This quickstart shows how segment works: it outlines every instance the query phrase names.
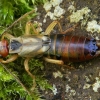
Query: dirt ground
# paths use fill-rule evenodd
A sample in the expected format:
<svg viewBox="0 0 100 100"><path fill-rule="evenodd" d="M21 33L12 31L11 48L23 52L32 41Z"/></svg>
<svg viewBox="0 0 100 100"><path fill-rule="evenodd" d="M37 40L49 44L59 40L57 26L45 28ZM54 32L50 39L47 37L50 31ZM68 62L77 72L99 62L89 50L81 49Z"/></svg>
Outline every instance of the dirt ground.
<svg viewBox="0 0 100 100"><path fill-rule="evenodd" d="M66 64L68 65L64 66L53 64L49 64L51 63L44 62L44 66L45 66L44 72L46 76L45 78L47 79L49 83L53 85L55 88L55 93L49 90L41 91L42 96L43 95L42 99L43 98L47 100L100 100L100 57L98 57L89 61L77 63L68 63ZM96 19L99 23L100 19L100 0L74 0L76 9L80 9L84 7L87 7L92 10L90 11L94 14L98 16L98 18ZM74 25L70 23L68 19L69 14L68 9L69 6L72 1L73 0L63 0L63 2L61 5L61 7L65 9L66 11L63 18L60 20L62 27L64 30ZM85 31L85 30L80 28L80 25L74 32L79 35L83 35L87 36L92 34ZM40 12L40 19L37 21L42 22L46 13L42 7L43 6L39 6L38 8L38 12ZM42 28L45 30L47 27L47 26L53 21L48 18L47 17L47 21L45 24L44 23ZM55 32L55 30L58 34L58 27L55 27L55 28L53 32ZM58 77L55 78L54 76L55 72L58 73ZM97 36L99 37L100 35L95 33L94 37ZM94 88L97 88L97 91L94 91Z"/></svg>

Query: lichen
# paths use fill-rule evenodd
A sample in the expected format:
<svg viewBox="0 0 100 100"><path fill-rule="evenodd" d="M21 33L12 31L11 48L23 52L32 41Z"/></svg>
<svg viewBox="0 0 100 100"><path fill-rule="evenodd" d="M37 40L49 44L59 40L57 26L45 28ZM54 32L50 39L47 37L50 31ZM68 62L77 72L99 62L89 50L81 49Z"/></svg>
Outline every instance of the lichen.
<svg viewBox="0 0 100 100"><path fill-rule="evenodd" d="M63 76L61 72L59 71L55 72L53 72L53 75L56 79L58 77L62 78Z"/></svg>
<svg viewBox="0 0 100 100"><path fill-rule="evenodd" d="M70 18L70 22L72 23L73 22L77 23L81 20L84 19L84 16L88 15L91 10L87 7L85 7L81 9L76 11L76 12L73 11L69 18Z"/></svg>
<svg viewBox="0 0 100 100"><path fill-rule="evenodd" d="M53 89L52 90L55 96L58 92L57 91L57 90L56 86L57 85L53 84Z"/></svg>
<svg viewBox="0 0 100 100"><path fill-rule="evenodd" d="M91 84L85 84L83 87L83 89L87 89L91 87Z"/></svg>
<svg viewBox="0 0 100 100"><path fill-rule="evenodd" d="M85 76L86 82L90 82L90 80L88 76Z"/></svg>
<svg viewBox="0 0 100 100"><path fill-rule="evenodd" d="M76 9L74 5L75 2L74 1L70 3L72 4L68 7L68 10L70 13L75 12Z"/></svg>
<svg viewBox="0 0 100 100"><path fill-rule="evenodd" d="M98 22L95 20L93 20L88 22L86 30L89 32L93 32L91 33L96 32L100 33L100 25L96 23Z"/></svg>
<svg viewBox="0 0 100 100"><path fill-rule="evenodd" d="M92 14L91 10L87 7L85 7L79 10L76 10L75 6L74 8L74 2L72 2L72 3L68 8L68 10L71 14L69 17L70 22L73 23L77 23L81 21L80 25L81 23L81 26L85 26L86 25L87 26L86 29L89 33L90 32L94 33L95 32L100 33L100 26L97 22L97 21L93 19L97 16L93 14ZM89 17L91 19L92 20L88 22ZM94 16L92 19L91 15Z"/></svg>
<svg viewBox="0 0 100 100"><path fill-rule="evenodd" d="M99 77L94 78L96 79L96 82L92 85L94 92L98 92L98 90L100 87L100 81Z"/></svg>
<svg viewBox="0 0 100 100"><path fill-rule="evenodd" d="M60 2L61 4L63 0L53 0L46 2L43 7L46 11L47 13L45 16L44 21L43 19L44 24L46 22L46 18L49 16L51 20L56 20L62 18L62 16L65 12L65 10L60 7ZM54 6L54 8L53 12L50 10L53 8Z"/></svg>
<svg viewBox="0 0 100 100"><path fill-rule="evenodd" d="M76 92L74 89L72 89L67 83L65 92L68 93L69 93L70 96L75 96Z"/></svg>

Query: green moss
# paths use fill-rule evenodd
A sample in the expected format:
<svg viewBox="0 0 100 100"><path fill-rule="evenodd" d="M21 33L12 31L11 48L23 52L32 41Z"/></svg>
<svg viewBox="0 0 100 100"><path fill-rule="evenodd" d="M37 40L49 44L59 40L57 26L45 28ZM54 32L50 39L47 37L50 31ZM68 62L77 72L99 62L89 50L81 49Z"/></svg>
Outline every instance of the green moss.
<svg viewBox="0 0 100 100"><path fill-rule="evenodd" d="M47 89L51 89L52 91L52 87L51 86L46 79L44 79L45 74L44 74L43 70L44 68L43 63L35 59L31 59L29 63L30 68L30 72L34 75L35 75L36 79L36 86L33 90L33 80L28 74L25 70L24 67L24 58L19 57L16 61L10 63L5 65L1 64L0 65L0 99L3 100L13 100L18 99L35 100L42 100L41 97L41 95L38 90L38 87L43 90ZM5 29L5 27L9 25L25 13L26 13L31 10L33 10L34 6L36 6L36 4L42 4L47 0L0 0L0 19L2 19L0 23L0 33L2 33ZM23 19L8 30L6 31L9 33L14 35L15 36L20 36L25 33L25 26L27 21L28 21L35 16L36 16L36 13L33 14ZM27 93L29 92L30 94ZM8 57L10 57L9 55Z"/></svg>
<svg viewBox="0 0 100 100"><path fill-rule="evenodd" d="M0 19L2 19L0 22L0 27L1 25L5 26L9 25L17 18L18 18L25 13L33 9L36 5L37 4L42 4L48 0L0 0Z"/></svg>

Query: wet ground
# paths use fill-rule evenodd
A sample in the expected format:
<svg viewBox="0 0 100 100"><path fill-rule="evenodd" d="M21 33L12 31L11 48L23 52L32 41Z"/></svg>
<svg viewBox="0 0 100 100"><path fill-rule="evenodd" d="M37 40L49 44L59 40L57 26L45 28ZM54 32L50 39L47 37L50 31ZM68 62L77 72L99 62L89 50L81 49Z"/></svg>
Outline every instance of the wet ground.
<svg viewBox="0 0 100 100"><path fill-rule="evenodd" d="M100 57L98 57L96 58L85 62L77 63L67 63L66 66L59 65L47 63L48 62L44 62L44 66L45 66L44 72L46 76L45 77L48 81L51 85L52 84L55 89L55 92L50 91L52 90L41 91L42 95L43 93L43 98L45 98L47 100L100 100ZM92 10L90 11L94 14L98 16L97 21L100 22L100 0L77 0L73 1L75 2L74 4L77 10L81 9L82 8L87 6L87 7ZM61 24L63 29L64 30L72 26L73 26L73 24L69 22L68 18L69 14L68 8L72 1L73 0L64 0L62 4L61 5L62 8L66 10L66 13L65 13L63 18L60 21ZM80 28L80 26L75 29L74 33L79 35L83 35L87 36L92 34L85 31L87 30L85 30ZM40 19L37 21L42 22L46 13L42 7L43 6L39 6L38 9L39 14L40 12ZM43 23L43 29L44 31L47 27L47 26L53 21L48 18L47 17L47 21L44 25ZM55 27L54 31L52 32L56 32L59 33L58 28L59 27ZM93 37L98 36L99 38L99 34L96 33L91 35L95 36ZM57 77L54 75L57 74Z"/></svg>

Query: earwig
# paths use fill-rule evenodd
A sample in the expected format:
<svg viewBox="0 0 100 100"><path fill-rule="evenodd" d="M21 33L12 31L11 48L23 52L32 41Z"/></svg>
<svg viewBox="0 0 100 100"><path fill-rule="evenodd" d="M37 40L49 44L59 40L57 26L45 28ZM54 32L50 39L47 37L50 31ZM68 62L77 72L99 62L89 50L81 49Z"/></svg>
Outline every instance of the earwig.
<svg viewBox="0 0 100 100"><path fill-rule="evenodd" d="M27 22L25 31L25 35L17 37L15 37L8 33L7 32L3 34L1 39L0 46L0 53L1 57L5 57L9 54L13 55L12 56L6 60L0 59L0 62L3 63L9 63L17 59L18 57L19 56L24 57L26 58L24 62L25 69L30 76L34 79L35 79L35 77L29 70L28 62L32 57L37 58L41 55L43 55L44 60L48 62L58 64L62 64L62 65L66 62L78 62L85 61L91 59L100 55L100 40L97 40L91 37L80 36L72 35L70 35L66 34L74 30L75 26L74 28L70 28L64 31L63 31L59 22L57 21L53 21L47 28L44 34L39 34L35 29L31 22ZM60 30L60 34L50 34L52 30L58 23L58 25ZM32 27L33 31L36 34L30 34L30 27ZM8 42L5 38L5 37L8 38Z"/></svg>

